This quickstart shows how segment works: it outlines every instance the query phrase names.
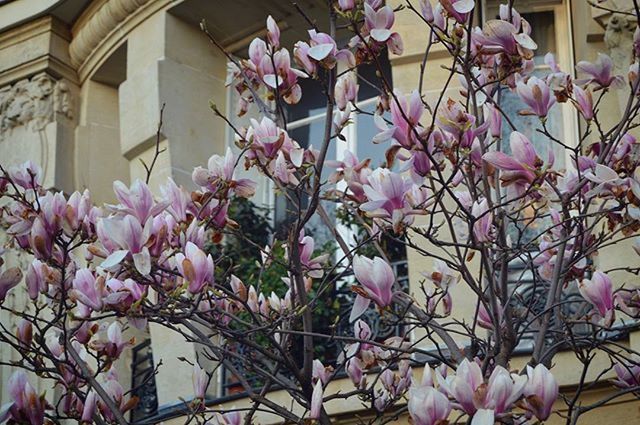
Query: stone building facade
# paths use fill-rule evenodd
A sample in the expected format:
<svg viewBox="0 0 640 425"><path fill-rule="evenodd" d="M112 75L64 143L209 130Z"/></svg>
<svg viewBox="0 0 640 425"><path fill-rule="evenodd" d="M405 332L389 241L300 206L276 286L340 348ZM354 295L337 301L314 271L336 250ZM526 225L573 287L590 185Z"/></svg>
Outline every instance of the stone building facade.
<svg viewBox="0 0 640 425"><path fill-rule="evenodd" d="M149 160L154 154L160 109L165 105L160 145L167 150L161 155L150 184L155 187L170 175L178 184L190 186L192 167L203 164L212 153L223 153L231 138L221 121L215 119L209 108L210 100L222 111L231 110L232 96L225 86L227 59L214 49L198 27L203 18L214 36L232 53L242 56L252 38L265 35L263 28L266 16L272 14L282 29L285 44L305 37L306 22L285 0L0 0L0 163L7 165L31 159L43 165L45 185L69 192L89 187L96 203L113 199L112 181L129 182L145 175L140 160ZM548 49L554 50L563 69L572 69L578 59L595 60L598 52L607 52L613 59L618 72L625 73L630 62L630 47L636 24L626 17L591 7L586 0L518 0L518 10L527 15ZM195 356L195 348L186 345L179 336L152 325L148 331L137 335L139 341L151 340L144 353L153 352L153 359L164 363L155 379L155 405L150 407L155 421L180 424L179 399L191 397L191 371L175 356ZM389 58L394 87L404 92L416 87L426 35L418 19L407 12L396 15L396 27L404 39L405 55ZM640 406L629 397L585 417L584 424L607 423L640 423ZM432 53L430 70L425 77L426 99L436 96L447 74L443 68L447 55L436 47ZM355 410L365 416L358 402L338 401L327 406L340 422L355 423ZM569 354L557 357L560 382L567 389L577 382L577 371ZM560 110L554 125L569 139L580 131L577 118L568 110ZM241 406L247 400L223 394L222 376L210 392L215 404ZM409 251L409 282L416 284L429 265ZM325 17L325 2L314 0L297 1L311 16ZM612 264L630 261L631 250L622 246L602 260ZM618 118L623 102L612 97L606 107L610 121ZM496 15L497 0L480 0L483 17ZM615 9L632 7L632 0L609 0L603 4ZM131 375L132 352L118 366L124 376ZM640 348L639 336L631 332L619 342ZM453 312L463 318L474 310L462 301ZM260 203L269 204L272 197L264 184L257 196ZM14 354L0 346L0 359L7 360ZM10 372L6 367L0 368L0 381L5 382ZM24 300L14 293L9 301L18 307ZM336 382L327 391L348 387L349 383ZM607 389L595 389L589 397L600 397ZM286 404L286 397L276 392L271 397ZM0 393L0 405L6 397L4 388ZM2 317L3 323L11 323L11 317ZM387 0L392 4L400 4L402 0Z"/></svg>

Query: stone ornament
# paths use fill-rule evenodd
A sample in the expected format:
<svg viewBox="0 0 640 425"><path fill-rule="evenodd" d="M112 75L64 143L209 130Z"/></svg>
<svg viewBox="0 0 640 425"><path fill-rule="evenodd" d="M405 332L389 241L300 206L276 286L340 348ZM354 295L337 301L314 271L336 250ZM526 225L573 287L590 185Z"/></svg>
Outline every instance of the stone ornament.
<svg viewBox="0 0 640 425"><path fill-rule="evenodd" d="M21 80L12 85L0 88L0 139L7 131L20 126L27 126L33 131L40 131L49 123L53 121L55 116L59 115L69 119L74 119L72 94L69 84L63 80L55 80L46 73L40 73L28 79Z"/></svg>
<svg viewBox="0 0 640 425"><path fill-rule="evenodd" d="M81 66L93 50L120 24L124 21L139 8L149 2L149 0L108 0L96 11L87 20L75 33L69 49L72 64L76 67Z"/></svg>

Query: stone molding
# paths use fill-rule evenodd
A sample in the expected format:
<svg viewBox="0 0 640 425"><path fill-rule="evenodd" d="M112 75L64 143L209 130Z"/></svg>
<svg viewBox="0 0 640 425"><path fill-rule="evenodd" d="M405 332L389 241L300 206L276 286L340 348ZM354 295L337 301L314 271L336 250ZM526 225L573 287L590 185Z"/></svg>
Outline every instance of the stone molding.
<svg viewBox="0 0 640 425"><path fill-rule="evenodd" d="M0 138L14 127L27 126L33 131L39 131L59 116L72 120L75 115L75 103L71 85L63 80L55 80L46 73L40 73L28 79L21 80L12 85L0 88Z"/></svg>
<svg viewBox="0 0 640 425"><path fill-rule="evenodd" d="M63 78L77 84L77 73L71 66L68 51L68 44L71 39L71 34L66 26L62 22L51 16L46 16L29 22L0 34L0 88L40 73L46 72L57 79Z"/></svg>
<svg viewBox="0 0 640 425"><path fill-rule="evenodd" d="M80 83L86 80L125 40L130 31L153 14L177 3L182 0L95 0L85 11L76 22L72 30L73 37L69 49L72 63L76 69Z"/></svg>
<svg viewBox="0 0 640 425"><path fill-rule="evenodd" d="M151 0L107 0L99 3L94 7L90 7L87 11L78 21L77 28L74 28L74 36L69 48L72 64L76 67L81 66L86 60L94 49L114 30L124 21L141 7Z"/></svg>

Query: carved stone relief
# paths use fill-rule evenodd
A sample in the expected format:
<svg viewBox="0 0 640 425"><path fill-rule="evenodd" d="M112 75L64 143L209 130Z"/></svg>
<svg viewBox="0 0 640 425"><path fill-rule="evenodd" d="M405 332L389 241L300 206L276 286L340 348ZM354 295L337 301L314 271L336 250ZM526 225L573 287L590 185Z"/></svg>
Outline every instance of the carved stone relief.
<svg viewBox="0 0 640 425"><path fill-rule="evenodd" d="M22 126L27 126L34 131L42 130L46 125L54 120L57 115L69 119L74 119L74 101L69 84L61 79L57 81L44 72L27 79L21 80L10 86L0 88L0 139L8 131L15 127Z"/></svg>
<svg viewBox="0 0 640 425"><path fill-rule="evenodd" d="M617 70L626 74L628 68L631 64L633 55L633 36L637 25L635 17L621 14L613 14L608 20L605 32L604 39L605 43L610 51L610 55Z"/></svg>
<svg viewBox="0 0 640 425"><path fill-rule="evenodd" d="M604 41L608 51L606 53L611 57L614 68L613 70L614 74L626 76L632 63L634 58L633 49L633 38L637 23L635 16L631 16L623 13L614 13L609 15L605 28ZM617 103L621 111L624 110L627 99L619 93L617 93ZM622 4L617 10L626 11Z"/></svg>

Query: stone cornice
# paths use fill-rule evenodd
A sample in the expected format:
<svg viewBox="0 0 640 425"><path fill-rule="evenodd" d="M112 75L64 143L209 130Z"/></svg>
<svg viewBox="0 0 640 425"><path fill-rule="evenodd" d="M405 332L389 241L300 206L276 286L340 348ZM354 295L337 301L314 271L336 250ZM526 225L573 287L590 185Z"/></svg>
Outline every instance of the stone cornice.
<svg viewBox="0 0 640 425"><path fill-rule="evenodd" d="M0 33L0 48L5 48L23 41L43 33L53 33L68 41L71 40L71 34L66 25L53 17L49 15L34 20L21 26L5 32Z"/></svg>
<svg viewBox="0 0 640 425"><path fill-rule="evenodd" d="M68 52L68 43L71 38L71 34L65 24L51 16L45 16L11 29L0 34L0 87L45 71L56 78L64 78L72 83L77 83L77 74L70 64Z"/></svg>

